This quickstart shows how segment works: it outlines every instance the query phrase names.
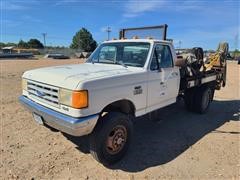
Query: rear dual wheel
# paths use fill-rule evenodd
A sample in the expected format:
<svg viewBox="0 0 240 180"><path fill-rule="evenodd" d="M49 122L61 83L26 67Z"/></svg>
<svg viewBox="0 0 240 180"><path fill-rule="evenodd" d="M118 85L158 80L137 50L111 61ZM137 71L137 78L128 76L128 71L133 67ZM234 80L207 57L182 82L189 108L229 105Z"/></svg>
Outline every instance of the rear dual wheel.
<svg viewBox="0 0 240 180"><path fill-rule="evenodd" d="M185 92L184 101L185 99L185 104L186 108L190 111L196 112L202 114L206 113L208 111L210 104L212 100L213 94L213 92L211 88L207 86L200 86L202 87L194 88L190 89Z"/></svg>

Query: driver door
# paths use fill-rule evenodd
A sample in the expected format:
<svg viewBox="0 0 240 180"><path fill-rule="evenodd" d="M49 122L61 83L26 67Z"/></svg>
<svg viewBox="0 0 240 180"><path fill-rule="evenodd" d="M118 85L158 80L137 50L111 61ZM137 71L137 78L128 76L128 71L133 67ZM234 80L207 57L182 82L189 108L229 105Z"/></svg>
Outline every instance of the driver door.
<svg viewBox="0 0 240 180"><path fill-rule="evenodd" d="M179 70L176 66L174 68L173 59L169 45L160 44L156 44L154 50L152 58L150 65L150 70L148 74L148 87L147 108L147 112L150 112L157 109L162 107L173 103L176 102L176 98L178 93L179 81Z"/></svg>

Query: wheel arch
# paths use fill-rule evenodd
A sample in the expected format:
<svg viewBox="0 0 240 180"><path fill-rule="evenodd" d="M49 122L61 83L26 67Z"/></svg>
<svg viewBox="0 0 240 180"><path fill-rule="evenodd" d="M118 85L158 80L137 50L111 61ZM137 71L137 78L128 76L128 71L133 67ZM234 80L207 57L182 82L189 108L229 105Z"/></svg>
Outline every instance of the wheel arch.
<svg viewBox="0 0 240 180"><path fill-rule="evenodd" d="M105 113L113 111L120 112L124 113L125 114L131 115L135 117L135 115L136 109L134 104L131 100L125 99L120 99L122 100L118 100L110 103L104 107L100 113L100 114L102 117Z"/></svg>

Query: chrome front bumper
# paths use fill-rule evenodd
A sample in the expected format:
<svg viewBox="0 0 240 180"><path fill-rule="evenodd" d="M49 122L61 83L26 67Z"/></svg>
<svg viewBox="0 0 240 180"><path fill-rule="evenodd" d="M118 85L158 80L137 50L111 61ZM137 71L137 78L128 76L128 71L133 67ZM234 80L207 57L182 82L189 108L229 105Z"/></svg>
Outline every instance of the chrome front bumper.
<svg viewBox="0 0 240 180"><path fill-rule="evenodd" d="M81 136L86 135L91 133L95 126L97 122L99 116L98 114L92 115L85 117L75 118L55 111L38 104L24 96L19 96L19 100L29 111L38 115L42 117L43 121L43 123L58 130L74 136Z"/></svg>

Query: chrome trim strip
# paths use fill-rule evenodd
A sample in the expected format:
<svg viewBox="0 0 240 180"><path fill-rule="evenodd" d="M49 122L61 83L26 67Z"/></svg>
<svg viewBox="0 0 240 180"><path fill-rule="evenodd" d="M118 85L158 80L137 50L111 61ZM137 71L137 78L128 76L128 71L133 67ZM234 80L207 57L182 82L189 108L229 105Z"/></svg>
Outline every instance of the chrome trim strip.
<svg viewBox="0 0 240 180"><path fill-rule="evenodd" d="M71 135L77 136L81 136L86 135L91 133L95 126L99 117L99 114L89 115L91 116L75 118L55 111L45 107L37 103L22 95L22 96L19 97L19 101L31 112L33 113L33 112L39 115L43 118L45 124L46 124L54 128Z"/></svg>
<svg viewBox="0 0 240 180"><path fill-rule="evenodd" d="M217 76L215 75L213 76L211 76L203 78L201 82L202 82L202 84L212 81L216 80L217 78Z"/></svg>

